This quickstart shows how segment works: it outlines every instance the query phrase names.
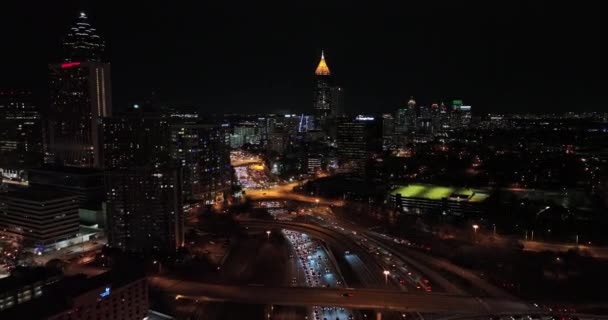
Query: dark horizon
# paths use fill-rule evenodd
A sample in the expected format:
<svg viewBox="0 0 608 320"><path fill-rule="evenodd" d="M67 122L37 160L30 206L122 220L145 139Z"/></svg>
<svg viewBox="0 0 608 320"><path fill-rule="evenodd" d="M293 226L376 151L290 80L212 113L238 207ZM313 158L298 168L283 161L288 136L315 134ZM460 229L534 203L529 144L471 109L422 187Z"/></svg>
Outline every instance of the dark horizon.
<svg viewBox="0 0 608 320"><path fill-rule="evenodd" d="M0 22L4 44L0 87L30 89L44 106L48 77L48 63L60 61L62 39L81 10L86 11L93 25L107 42L107 57L112 64L113 99L116 110L143 100L154 90L165 103L196 106L207 113L260 113L287 110L294 112L312 112L313 73L323 48L335 82L346 89L345 108L347 112L390 111L404 105L411 95L422 105L457 98L472 106L476 115L486 112L532 112L603 111L603 92L598 81L602 74L596 70L603 54L599 18L594 18L592 8L563 8L547 1L495 3L436 2L395 7L362 8L343 2L321 8L317 6L250 6L216 7L209 5L182 4L172 7L155 4L119 4L91 1L84 6L76 0L61 6L40 2L33 11L24 4L14 4L4 10L5 16Z"/></svg>

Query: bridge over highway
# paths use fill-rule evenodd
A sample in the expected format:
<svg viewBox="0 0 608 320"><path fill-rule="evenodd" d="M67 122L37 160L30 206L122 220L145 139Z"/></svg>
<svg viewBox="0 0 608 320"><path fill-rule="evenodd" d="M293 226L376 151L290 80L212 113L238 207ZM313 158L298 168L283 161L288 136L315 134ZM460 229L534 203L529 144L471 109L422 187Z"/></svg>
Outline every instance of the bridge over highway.
<svg viewBox="0 0 608 320"><path fill-rule="evenodd" d="M290 306L329 306L406 312L439 313L446 312L464 314L530 313L536 311L533 306L519 301L490 298L481 298L443 294L424 294L404 292L393 290L371 289L347 289L325 288L241 286L209 284L177 280L164 277L149 277L149 284L161 289L165 292L178 298L225 301L260 304L270 304Z"/></svg>

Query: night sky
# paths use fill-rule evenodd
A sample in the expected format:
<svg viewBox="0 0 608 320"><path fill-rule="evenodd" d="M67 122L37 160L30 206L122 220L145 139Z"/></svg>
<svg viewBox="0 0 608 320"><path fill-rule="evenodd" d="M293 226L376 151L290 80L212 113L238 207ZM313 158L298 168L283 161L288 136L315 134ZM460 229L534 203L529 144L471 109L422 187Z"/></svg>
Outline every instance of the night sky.
<svg viewBox="0 0 608 320"><path fill-rule="evenodd" d="M284 1L302 3L298 6L252 5L260 1L230 2L218 7L215 1L19 1L12 5L4 4L0 14L1 58L0 87L15 87L31 89L44 105L47 85L47 63L60 60L62 40L81 9L86 11L93 25L106 40L111 64L115 108L141 101L154 90L166 103L195 106L206 112L268 112L280 110L307 111L312 109L313 74L322 48L335 80L346 89L346 110L353 112L391 110L405 103L412 94L421 105L459 97L473 106L475 112L534 112L591 110L608 111L606 92L606 74L600 67L607 57L605 49L607 38L602 9L583 6L581 0L560 8L555 1L393 1L401 6L382 6L380 1L369 1L367 6L328 1Z"/></svg>

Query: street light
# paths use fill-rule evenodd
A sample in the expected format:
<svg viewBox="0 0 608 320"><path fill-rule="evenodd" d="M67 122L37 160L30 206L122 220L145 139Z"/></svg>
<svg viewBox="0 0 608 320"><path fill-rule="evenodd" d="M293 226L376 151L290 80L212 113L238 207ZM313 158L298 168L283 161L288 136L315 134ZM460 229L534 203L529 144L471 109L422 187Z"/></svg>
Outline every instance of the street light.
<svg viewBox="0 0 608 320"><path fill-rule="evenodd" d="M162 265L158 260L154 260L153 263L154 265L158 265L157 271L159 274L162 273Z"/></svg>
<svg viewBox="0 0 608 320"><path fill-rule="evenodd" d="M479 225L475 224L471 226L473 227L475 233L477 233L477 231L479 227Z"/></svg>
<svg viewBox="0 0 608 320"><path fill-rule="evenodd" d="M385 283L388 284L388 275L391 273L387 270L384 270L383 273L385 276Z"/></svg>
<svg viewBox="0 0 608 320"><path fill-rule="evenodd" d="M268 241L269 239L269 235L270 237L271 231L269 230L266 231L267 237Z"/></svg>

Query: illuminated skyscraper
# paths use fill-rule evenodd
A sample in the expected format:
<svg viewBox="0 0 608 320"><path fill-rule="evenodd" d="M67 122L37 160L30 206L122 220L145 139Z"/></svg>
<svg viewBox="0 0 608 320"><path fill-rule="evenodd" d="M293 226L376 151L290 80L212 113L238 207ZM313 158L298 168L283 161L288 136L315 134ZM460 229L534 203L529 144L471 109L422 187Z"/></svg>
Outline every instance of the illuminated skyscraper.
<svg viewBox="0 0 608 320"><path fill-rule="evenodd" d="M332 101L331 94L332 89L331 84L331 74L324 57L324 53L322 52L320 61L316 69L315 74L314 108L315 116L318 124L321 125L326 118L331 115L332 110L331 105Z"/></svg>
<svg viewBox="0 0 608 320"><path fill-rule="evenodd" d="M110 116L112 112L110 72L110 64L103 61L103 55L105 46L103 40L96 34L96 30L90 26L86 14L81 13L76 23L70 30L63 44L65 52L64 63L50 64L50 108L48 114L48 130L47 149L49 162L64 166L87 167L102 167L100 127L101 119Z"/></svg>
<svg viewBox="0 0 608 320"><path fill-rule="evenodd" d="M63 43L65 54L65 62L82 61L102 61L105 47L105 43L101 37L96 33L96 29L89 24L87 15L83 12L81 12L74 26L71 27L69 32L66 36Z"/></svg>

